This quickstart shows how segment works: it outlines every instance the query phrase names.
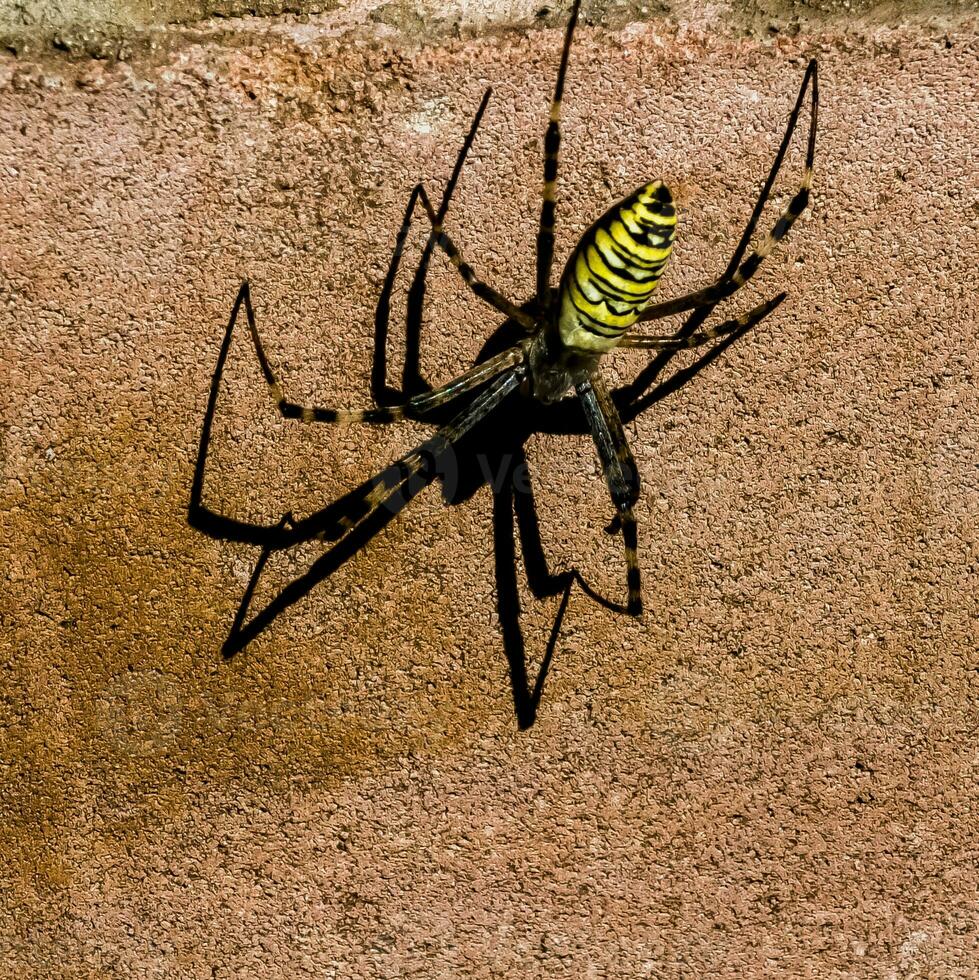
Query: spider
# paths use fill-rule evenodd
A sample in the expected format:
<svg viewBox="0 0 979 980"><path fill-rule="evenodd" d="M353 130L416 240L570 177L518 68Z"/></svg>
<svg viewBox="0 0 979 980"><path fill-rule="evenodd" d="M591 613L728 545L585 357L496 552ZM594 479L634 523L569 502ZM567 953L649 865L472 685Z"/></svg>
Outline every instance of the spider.
<svg viewBox="0 0 979 980"><path fill-rule="evenodd" d="M810 60L776 156L740 240L721 277L706 287L657 304L651 301L672 250L678 218L671 193L661 180L645 184L611 207L584 234L567 261L556 289L552 285L557 172L561 132L561 103L580 0L575 0L568 22L544 140L542 201L536 243L536 290L532 301L518 306L478 277L443 228L450 191L437 214L421 184L414 189L408 213L420 200L431 226L430 242L442 250L474 295L525 331L519 342L447 383L395 405L356 410L307 406L288 400L260 340L244 286L238 300L246 303L248 327L261 369L275 405L284 418L327 423L388 423L404 418L426 419L435 409L467 393L477 393L457 415L398 463L397 475L369 483L354 517L342 518L347 531L358 528L382 507L391 505L407 483L516 391L547 406L574 390L591 431L615 511L610 532L622 532L627 575L627 613L640 615L642 604L634 506L641 492L637 468L610 392L598 371L602 356L615 348L676 351L749 330L772 312L787 296L782 292L745 313L711 326L702 326L717 306L746 283L808 205L812 180L818 101L817 63ZM796 127L807 92L811 90L811 112L802 182L781 216L748 256L744 258ZM682 313L690 314L679 330L671 336L631 334L633 325ZM463 148L460 163L471 145L491 93L487 89Z"/></svg>

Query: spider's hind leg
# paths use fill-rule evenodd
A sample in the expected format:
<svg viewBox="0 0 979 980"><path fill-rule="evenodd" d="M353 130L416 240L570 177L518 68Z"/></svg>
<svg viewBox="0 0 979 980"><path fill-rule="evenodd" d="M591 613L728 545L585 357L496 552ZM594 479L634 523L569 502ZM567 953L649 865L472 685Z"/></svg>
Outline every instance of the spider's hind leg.
<svg viewBox="0 0 979 980"><path fill-rule="evenodd" d="M598 376L593 376L590 380L577 385L576 389L591 430L603 469L616 514L608 529L612 534L622 529L625 551L628 594L626 612L637 616L642 613L641 578L637 553L637 527L632 508L639 496L640 486L637 467L627 441L621 421L607 388Z"/></svg>
<svg viewBox="0 0 979 980"><path fill-rule="evenodd" d="M645 349L665 351L678 351L702 346L711 340L724 338L740 331L746 331L760 322L782 303L787 295L784 291L776 296L739 316L725 321L715 326L706 328L687 334L682 331L673 336L627 335L619 342L619 349Z"/></svg>
<svg viewBox="0 0 979 980"><path fill-rule="evenodd" d="M712 285L670 300L651 305L639 316L638 323L655 320L697 308L712 307L741 288L754 274L779 241L786 236L796 220L808 206L812 184L818 111L818 63L813 59L808 66L796 101L791 113L780 145L764 185L757 199L751 215L740 240L723 274ZM744 257L782 165L802 110L806 94L811 89L809 127L803 176L797 191L770 231L764 236L748 257Z"/></svg>
<svg viewBox="0 0 979 980"><path fill-rule="evenodd" d="M259 362L273 401L283 418L300 420L304 422L384 424L408 417L422 416L459 396L476 388L506 371L522 364L525 355L520 347L514 346L479 364L443 385L410 398L403 403L370 409L341 409L300 404L286 399L281 383L273 370L259 338L250 304L246 304L248 324Z"/></svg>
<svg viewBox="0 0 979 980"><path fill-rule="evenodd" d="M542 190L542 201L537 240L536 275L536 296L539 303L546 307L550 301L551 290L550 283L555 237L556 197L556 186L561 135L560 123L564 86L572 41L580 10L580 0L575 0L566 30L560 64L550 107L549 120L544 139L544 178Z"/></svg>

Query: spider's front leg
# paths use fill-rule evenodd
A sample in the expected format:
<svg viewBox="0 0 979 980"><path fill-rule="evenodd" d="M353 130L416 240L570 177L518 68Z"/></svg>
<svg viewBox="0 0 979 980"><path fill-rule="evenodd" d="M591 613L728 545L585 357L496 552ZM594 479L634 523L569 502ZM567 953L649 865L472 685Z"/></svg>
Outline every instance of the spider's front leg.
<svg viewBox="0 0 979 980"><path fill-rule="evenodd" d="M536 329L537 324L533 317L519 309L517 306L488 284L478 279L472 267L465 261L457 247L445 232L442 220L434 210L423 187L419 185L420 199L432 225L432 234L438 247L444 252L469 288L474 294L502 314L520 324L529 332Z"/></svg>
<svg viewBox="0 0 979 980"><path fill-rule="evenodd" d="M637 467L627 441L621 421L610 394L603 381L597 375L575 387L590 427L616 513L612 528L622 527L627 573L628 600L625 611L636 616L642 613L641 579L637 553L637 527L632 508L639 496L640 486Z"/></svg>
<svg viewBox="0 0 979 980"><path fill-rule="evenodd" d="M572 41L580 10L580 0L575 0L568 23L557 77L550 107L549 120L544 139L544 178L542 190L542 201L537 240L536 273L536 296L539 304L546 308L550 301L551 292L550 281L554 250L556 205L556 186L561 135L561 106Z"/></svg>

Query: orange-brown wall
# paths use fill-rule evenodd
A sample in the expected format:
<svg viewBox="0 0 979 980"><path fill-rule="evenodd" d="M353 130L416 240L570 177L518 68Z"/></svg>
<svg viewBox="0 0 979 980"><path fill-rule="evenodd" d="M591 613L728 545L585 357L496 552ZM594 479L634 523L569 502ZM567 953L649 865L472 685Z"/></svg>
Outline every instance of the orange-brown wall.
<svg viewBox="0 0 979 980"><path fill-rule="evenodd" d="M0 58L0 335L3 583L0 587L0 977L804 977L968 977L976 974L979 443L975 23L961 17L876 23L828 18L795 31L741 33L706 6L700 16L580 28L569 73L560 179L559 254L613 201L654 176L672 185L682 207L680 236L662 295L700 286L723 268L770 163L809 55L819 56L822 98L814 202L731 314L787 288L787 303L627 427L644 485L637 507L646 614L633 621L572 590L533 728L518 731L500 620L516 612L496 587L516 570L529 683L535 679L561 596L531 596L521 559L498 554L511 523L486 486L452 506L432 487L230 661L219 652L261 550L188 527L187 507L211 377L236 290L248 276L261 334L291 396L324 404L368 405L376 301L409 190L419 179L439 193L485 85L496 89L448 216L449 231L480 274L518 302L530 294L543 127L560 44L560 25L426 41L347 11L317 17L204 22L160 35L125 62L71 58L56 49ZM374 429L308 427L276 417L240 322L217 401L204 495L215 512L258 524L317 511L409 450L429 431L417 422ZM603 596L624 596L621 541L602 532L612 513L588 435L540 432L526 443L544 554L554 573L573 567ZM425 377L441 382L469 366L500 320L434 259L420 353ZM425 237L411 232L390 312L389 382L397 385L405 347L405 293ZM319 543L271 555L254 596L259 608L324 554ZM624 385L649 361L640 351L608 356L605 377ZM784 205L800 175L801 133L776 190ZM658 383L698 361L694 351L669 362Z"/></svg>

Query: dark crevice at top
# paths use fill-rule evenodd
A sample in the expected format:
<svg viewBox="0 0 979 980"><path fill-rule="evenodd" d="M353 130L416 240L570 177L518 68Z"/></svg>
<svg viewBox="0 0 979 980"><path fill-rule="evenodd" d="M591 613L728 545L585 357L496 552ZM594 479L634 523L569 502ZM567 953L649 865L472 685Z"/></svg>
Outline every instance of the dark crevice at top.
<svg viewBox="0 0 979 980"><path fill-rule="evenodd" d="M79 0L66 6L61 0L31 0L0 9L0 52L23 58L57 58L126 61L142 57L165 57L168 51L203 40L231 45L263 32L268 25L353 34L390 43L392 28L403 41L425 44L448 38L468 37L562 26L567 18L567 2L483 5L476 8L462 0L114 0ZM979 0L731 0L721 8L700 0L585 0L581 22L616 32L635 22L664 21L680 26L691 22L728 37L773 37L829 28L846 30L914 23L939 34L979 15Z"/></svg>

